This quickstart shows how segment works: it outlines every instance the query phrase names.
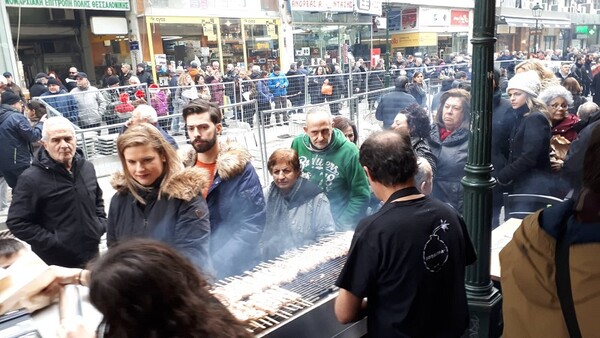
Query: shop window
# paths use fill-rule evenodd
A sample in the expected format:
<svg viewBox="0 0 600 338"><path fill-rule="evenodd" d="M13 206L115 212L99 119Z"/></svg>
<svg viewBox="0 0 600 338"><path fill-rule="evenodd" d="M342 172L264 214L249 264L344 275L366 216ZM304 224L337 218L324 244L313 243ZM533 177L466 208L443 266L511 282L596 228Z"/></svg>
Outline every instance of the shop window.
<svg viewBox="0 0 600 338"><path fill-rule="evenodd" d="M244 52L243 48L244 42L242 32L241 19L221 19L221 48L223 64L225 65L230 63L234 65L244 66Z"/></svg>
<svg viewBox="0 0 600 338"><path fill-rule="evenodd" d="M279 27L276 20L272 19L272 20L247 19L244 23L244 30L246 43L247 59L248 63L261 66L265 70L276 64L280 65L279 56Z"/></svg>

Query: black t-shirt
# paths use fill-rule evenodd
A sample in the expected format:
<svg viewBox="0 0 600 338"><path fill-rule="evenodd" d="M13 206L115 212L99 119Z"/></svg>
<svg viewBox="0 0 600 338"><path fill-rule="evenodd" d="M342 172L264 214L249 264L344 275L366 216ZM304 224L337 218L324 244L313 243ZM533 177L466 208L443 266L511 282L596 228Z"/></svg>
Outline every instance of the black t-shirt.
<svg viewBox="0 0 600 338"><path fill-rule="evenodd" d="M378 212L362 220L359 224L354 235L347 262L335 284L360 298L368 297L368 328L370 337L459 337L468 326L468 313L464 279L465 275L465 266L474 262L476 257L462 217L451 207L436 199L425 197L409 201L390 202L400 197L419 193L414 187L395 192Z"/></svg>

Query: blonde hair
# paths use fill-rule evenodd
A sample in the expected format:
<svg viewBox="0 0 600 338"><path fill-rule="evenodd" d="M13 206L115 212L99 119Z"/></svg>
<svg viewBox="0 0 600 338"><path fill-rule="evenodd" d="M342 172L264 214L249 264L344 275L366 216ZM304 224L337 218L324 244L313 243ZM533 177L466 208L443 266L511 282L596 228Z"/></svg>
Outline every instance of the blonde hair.
<svg viewBox="0 0 600 338"><path fill-rule="evenodd" d="M160 199L165 185L174 175L182 170L183 166L175 150L166 140L155 126L147 123L140 123L129 128L121 135L117 138L117 147L125 178L125 184L136 200L145 205L146 201L138 192L150 189L136 182L127 169L127 164L124 155L124 151L128 148L148 145L165 159L163 171L164 176L160 184L158 194L158 199Z"/></svg>
<svg viewBox="0 0 600 338"><path fill-rule="evenodd" d="M540 60L536 59L528 59L515 66L515 73L519 73L521 71L526 71L531 70L535 71L538 75L541 83L541 91L553 85L560 85L560 83L553 72L544 66L544 65Z"/></svg>

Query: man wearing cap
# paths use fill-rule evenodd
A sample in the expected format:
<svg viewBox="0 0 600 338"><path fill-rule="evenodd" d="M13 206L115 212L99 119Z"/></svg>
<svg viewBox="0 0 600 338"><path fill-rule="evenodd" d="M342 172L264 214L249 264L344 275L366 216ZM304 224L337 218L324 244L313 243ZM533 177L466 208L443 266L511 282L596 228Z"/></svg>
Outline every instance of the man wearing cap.
<svg viewBox="0 0 600 338"><path fill-rule="evenodd" d="M32 125L23 114L23 103L20 97L15 94L11 91L6 91L0 95L1 102L0 111L0 145L0 171L4 177L9 186L14 189L17 183L17 180L21 173L30 166L31 158L30 143L39 141L42 136L42 127L46 117L43 116L38 123Z"/></svg>
<svg viewBox="0 0 600 338"><path fill-rule="evenodd" d="M78 71L76 67L70 67L68 76L65 79L64 83L67 90L67 92L69 92L77 86L77 82L76 78L79 72Z"/></svg>
<svg viewBox="0 0 600 338"><path fill-rule="evenodd" d="M79 113L77 101L73 96L63 89L61 89L60 83L54 78L47 79L48 91L40 96L43 101L58 111L66 118L74 124L78 124L79 117Z"/></svg>
<svg viewBox="0 0 600 338"><path fill-rule="evenodd" d="M82 128L90 128L99 127L106 109L107 103L105 98L99 90L95 87L90 85L87 74L83 72L79 72L76 77L77 87L72 89L70 93L74 96L78 103L79 111L79 126Z"/></svg>
<svg viewBox="0 0 600 338"><path fill-rule="evenodd" d="M152 76L150 73L146 72L146 67L144 63L138 63L137 66L137 76L139 79L141 84L142 83L146 83L149 87L153 82Z"/></svg>
<svg viewBox="0 0 600 338"><path fill-rule="evenodd" d="M14 81L14 79L11 73L10 72L6 72L2 75L6 78L7 82L7 86L6 87L22 99L23 99L23 95L22 90Z"/></svg>
<svg viewBox="0 0 600 338"><path fill-rule="evenodd" d="M274 98L273 100L275 104L275 109L283 108L287 107L287 88L289 84L287 77L281 73L281 70L279 66L275 65L273 68L273 72L269 75L269 79L268 86ZM280 115L283 114L283 122L287 123L288 119L287 112L275 112L276 123L280 125Z"/></svg>
<svg viewBox="0 0 600 338"><path fill-rule="evenodd" d="M47 73L38 73L35 78L35 83L29 88L30 98L38 97L47 92L48 90L47 85L48 79L49 77Z"/></svg>

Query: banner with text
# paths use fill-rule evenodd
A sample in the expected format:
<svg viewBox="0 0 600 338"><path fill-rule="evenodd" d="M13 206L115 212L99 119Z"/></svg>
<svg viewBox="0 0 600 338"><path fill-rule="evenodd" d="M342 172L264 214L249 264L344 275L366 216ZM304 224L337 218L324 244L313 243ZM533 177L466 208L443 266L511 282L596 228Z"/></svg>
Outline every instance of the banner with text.
<svg viewBox="0 0 600 338"><path fill-rule="evenodd" d="M79 9L100 10L129 11L130 9L130 5L129 0L4 0L7 7L20 7L45 8Z"/></svg>

